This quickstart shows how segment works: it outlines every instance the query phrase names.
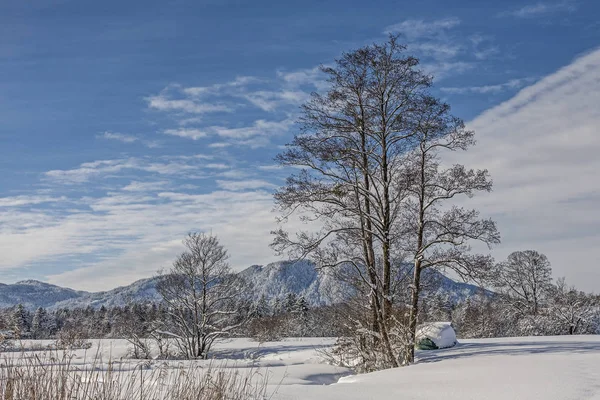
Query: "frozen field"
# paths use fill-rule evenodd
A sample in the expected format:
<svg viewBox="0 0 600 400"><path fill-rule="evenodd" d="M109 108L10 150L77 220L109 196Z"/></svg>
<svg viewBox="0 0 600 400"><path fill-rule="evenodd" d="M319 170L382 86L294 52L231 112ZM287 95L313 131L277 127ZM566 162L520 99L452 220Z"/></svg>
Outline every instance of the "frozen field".
<svg viewBox="0 0 600 400"><path fill-rule="evenodd" d="M600 336L563 336L559 337L541 337L462 340L456 348L418 353L418 365L362 375L352 375L351 371L326 364L319 352L331 345L335 340L318 338L294 339L262 344L244 339L231 340L216 347L218 360L212 361L212 365L222 365L240 372L254 370L259 372L255 380L267 374L270 394L275 392L272 398L281 400L304 399L324 400L335 399L442 399L446 400L487 399L596 399L600 400ZM115 361L115 367L124 374L142 369L148 374L155 368L174 368L189 363L173 361L152 361L148 363L129 360L118 361L126 354L127 343L119 340L96 341L92 349L77 351L72 364L81 365L95 363L96 368L104 368L108 359ZM4 353L3 357L13 357L16 353ZM209 361L196 361L202 365L208 365ZM93 361L97 354L103 362Z"/></svg>

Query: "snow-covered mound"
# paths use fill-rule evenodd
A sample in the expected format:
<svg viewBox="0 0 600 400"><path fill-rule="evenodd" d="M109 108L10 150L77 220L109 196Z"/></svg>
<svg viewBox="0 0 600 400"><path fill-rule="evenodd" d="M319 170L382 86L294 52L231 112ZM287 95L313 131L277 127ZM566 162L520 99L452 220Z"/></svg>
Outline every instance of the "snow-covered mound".
<svg viewBox="0 0 600 400"><path fill-rule="evenodd" d="M418 329L416 338L420 348L425 349L430 349L428 346L430 340L436 346L432 349L438 348L439 349L452 347L457 344L456 334L450 322L431 322L423 325Z"/></svg>

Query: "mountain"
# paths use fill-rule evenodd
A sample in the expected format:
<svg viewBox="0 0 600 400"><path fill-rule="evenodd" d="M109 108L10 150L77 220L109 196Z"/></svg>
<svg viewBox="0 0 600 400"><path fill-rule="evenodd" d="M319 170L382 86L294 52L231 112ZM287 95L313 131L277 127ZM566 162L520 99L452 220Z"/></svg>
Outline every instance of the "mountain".
<svg viewBox="0 0 600 400"><path fill-rule="evenodd" d="M273 300L278 297L283 297L290 293L305 297L309 305L316 306L327 305L344 300L344 284L337 281L330 275L317 270L312 262L305 260L300 261L282 261L269 264L265 266L255 265L243 270L238 274L252 285L253 297L257 300L263 296L267 299Z"/></svg>
<svg viewBox="0 0 600 400"><path fill-rule="evenodd" d="M55 303L51 308L73 308L90 306L97 308L104 306L108 308L118 306L123 306L129 303L136 302L140 303L145 302L160 302L162 298L155 288L159 278L154 277L145 279L139 280L127 286L119 287L106 292L85 293L80 297L63 300Z"/></svg>
<svg viewBox="0 0 600 400"><path fill-rule="evenodd" d="M162 299L156 289L159 278L155 277L137 281L127 286L119 287L109 291L92 293L65 288L33 280L23 281L13 284L0 284L0 307L10 307L21 303L30 310L39 307L52 309L61 308L92 307L96 308L122 306L132 302L158 302ZM250 295L257 301L263 296L272 301L278 297L285 297L289 292L304 297L310 306L328 305L343 301L350 288L327 273L316 269L313 263L306 260L300 261L282 261L269 264L265 266L254 265L240 272L239 275L249 282L253 288ZM437 271L428 270L423 280L429 283L428 293L436 293L444 295L456 303L474 294L479 290L476 286L455 281Z"/></svg>
<svg viewBox="0 0 600 400"><path fill-rule="evenodd" d="M34 280L27 280L8 285L0 283L0 307L10 307L17 304L21 304L30 309L41 307L48 308L59 302L67 301L79 298L87 294L87 292L72 290L74 289L65 288Z"/></svg>
<svg viewBox="0 0 600 400"><path fill-rule="evenodd" d="M310 306L317 306L328 305L343 301L352 289L349 285L339 281L330 274L318 270L312 262L305 260L300 261L282 261L269 264L265 266L254 265L238 273L253 285L253 297L257 300L263 296L267 299L272 300L277 297L283 297L288 293L294 293L299 296L304 296ZM429 295L436 294L446 296L451 302L460 302L473 295L480 290L477 286L456 281L435 270L425 270L422 276L422 282L424 289L424 293ZM398 274L402 275L412 274L410 265L405 265Z"/></svg>

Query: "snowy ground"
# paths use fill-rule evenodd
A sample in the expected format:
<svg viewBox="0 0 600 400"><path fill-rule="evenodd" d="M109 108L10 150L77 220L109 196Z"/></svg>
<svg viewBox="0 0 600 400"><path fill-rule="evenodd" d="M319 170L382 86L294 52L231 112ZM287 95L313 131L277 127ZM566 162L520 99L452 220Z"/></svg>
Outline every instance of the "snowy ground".
<svg viewBox="0 0 600 400"><path fill-rule="evenodd" d="M549 399L600 399L600 336L543 337L461 340L459 346L449 349L418 352L418 364L408 367L355 376L349 370L325 364L319 352L331 345L334 340L317 338L294 339L262 344L244 339L234 339L216 347L219 360L212 362L215 366L225 362L227 367L241 371L258 368L261 374L267 374L271 392L276 392L272 399L284 400L301 399L321 400L328 399L442 399L446 400L489 399ZM126 354L126 343L118 340L95 341L94 349L77 351L74 362L78 364L90 363L97 354L105 360L117 360ZM121 365L124 374L135 369L139 362L124 359ZM147 368L158 368L161 362L153 362ZM182 362L170 362L172 366L182 365Z"/></svg>

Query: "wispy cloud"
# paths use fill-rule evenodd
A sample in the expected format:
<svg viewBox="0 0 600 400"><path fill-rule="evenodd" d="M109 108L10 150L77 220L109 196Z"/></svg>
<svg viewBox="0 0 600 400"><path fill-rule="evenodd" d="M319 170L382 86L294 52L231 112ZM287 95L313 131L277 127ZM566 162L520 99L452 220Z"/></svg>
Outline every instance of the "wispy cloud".
<svg viewBox="0 0 600 400"><path fill-rule="evenodd" d="M472 70L475 66L475 64L471 62L461 61L446 61L440 62L423 63L423 67L424 71L428 73L433 75L436 79L436 81L439 81L450 76L463 74L468 71Z"/></svg>
<svg viewBox="0 0 600 400"><path fill-rule="evenodd" d="M160 143L157 141L146 140L133 135L107 131L97 137L108 140L112 140L130 144L133 143L138 142L149 148L155 148L160 147Z"/></svg>
<svg viewBox="0 0 600 400"><path fill-rule="evenodd" d="M159 191L163 191L169 185L168 181L152 181L146 182L132 181L127 185L122 188L123 191L134 192L142 192Z"/></svg>
<svg viewBox="0 0 600 400"><path fill-rule="evenodd" d="M428 21L421 19L409 19L387 27L384 29L384 33L389 34L399 34L409 40L414 40L424 38L430 39L439 37L441 35L445 35L447 31L461 24L461 19L454 17L447 18L430 21Z"/></svg>
<svg viewBox="0 0 600 400"><path fill-rule="evenodd" d="M272 111L286 104L293 105L297 105L302 103L308 99L309 95L308 93L300 90L292 90L270 91L261 90L239 95L255 106L265 111Z"/></svg>
<svg viewBox="0 0 600 400"><path fill-rule="evenodd" d="M264 80L260 78L252 76L238 76L233 80L228 82L212 84L208 86L186 87L181 90L186 94L197 97L202 97L208 95L216 95L224 93L222 92L227 92L231 89L236 89L243 88L249 85L264 82Z"/></svg>
<svg viewBox="0 0 600 400"><path fill-rule="evenodd" d="M506 82L498 84L490 85L475 86L461 87L442 87L440 90L443 92L454 94L467 94L471 93L482 94L490 94L503 92L507 90L514 90L519 89L535 81L535 78L522 78L520 79L512 79Z"/></svg>
<svg viewBox="0 0 600 400"><path fill-rule="evenodd" d="M110 132L106 131L108 132L104 132L104 133L101 137L108 140L114 140L119 141L125 143L132 143L137 141L138 139L137 137L130 135L118 133Z"/></svg>
<svg viewBox="0 0 600 400"><path fill-rule="evenodd" d="M148 108L164 113L173 119L179 126L163 130L164 134L195 140L209 138L207 145L212 148L222 148L230 146L243 146L254 148L269 146L272 138L287 131L291 126L300 105L308 99L311 91L326 88L328 85L319 67L290 71L277 70L272 78L245 76L237 77L231 81L202 86L184 86L177 84L170 84L158 94L147 98ZM239 122L235 125L227 125L222 118L215 117L218 113L238 111L244 115L255 115L255 120L240 126ZM209 143L216 138L221 140Z"/></svg>
<svg viewBox="0 0 600 400"><path fill-rule="evenodd" d="M233 112L235 108L230 105L219 103L212 103L187 97L184 87L183 89L178 85L171 85L164 89L160 94L146 98L149 108L165 112L172 112L192 114L227 113Z"/></svg>
<svg viewBox="0 0 600 400"><path fill-rule="evenodd" d="M178 175L182 177L195 173L203 169L214 169L215 165L220 166L225 164L205 163L206 157L193 157L184 158L178 157L163 157L163 161L157 161L151 157L133 157L120 159L104 160L100 160L92 162L84 163L76 168L63 170L51 170L46 172L44 176L47 181L62 184L82 184L88 182L93 179L102 179L117 178L122 174L126 172L132 172L165 175Z"/></svg>
<svg viewBox="0 0 600 400"><path fill-rule="evenodd" d="M577 10L577 6L576 2L567 0L568 1L554 2L539 2L532 4L530 4L520 8L500 13L499 16L510 16L520 18L533 18L546 15L553 13L566 12L573 12Z"/></svg>
<svg viewBox="0 0 600 400"><path fill-rule="evenodd" d="M491 46L481 49L476 49L474 53L475 58L478 60L485 60L500 53L500 50L498 46Z"/></svg>
<svg viewBox="0 0 600 400"><path fill-rule="evenodd" d="M264 146L268 144L270 138L287 133L295 121L290 118L278 121L273 121L261 119L254 121L251 125L233 128L222 126L207 126L201 130L197 129L169 129L163 133L193 140L196 140L207 137L217 137L226 142L221 141L209 144L210 148L222 148L234 145L237 146L250 146L254 148Z"/></svg>
<svg viewBox="0 0 600 400"><path fill-rule="evenodd" d="M292 87L312 86L319 90L326 89L329 85L324 74L321 71L319 66L311 68L289 71L281 70L277 71L277 78L281 80L286 84Z"/></svg>
<svg viewBox="0 0 600 400"><path fill-rule="evenodd" d="M255 179L238 181L233 181L217 180L216 182L219 187L226 190L234 191L253 190L258 189L265 188L269 189L277 187L277 186L269 182L263 180Z"/></svg>
<svg viewBox="0 0 600 400"><path fill-rule="evenodd" d="M36 205L46 203L50 203L63 202L67 200L67 198L63 196L59 197L46 196L38 195L18 195L20 196L6 197L0 197L0 207L18 207L30 205Z"/></svg>
<svg viewBox="0 0 600 400"><path fill-rule="evenodd" d="M205 167L209 169L220 169L218 170L226 169L230 168L230 166L226 164L222 163L210 163L205 165Z"/></svg>
<svg viewBox="0 0 600 400"><path fill-rule="evenodd" d="M467 37L463 37L457 29L461 24L461 20L455 16L436 20L411 19L403 21L385 28L384 33L389 34L399 34L402 40L406 42L408 51L421 59L425 72L433 75L436 81L440 81L450 76L462 74L474 68L478 62L488 55L478 48L479 42L475 43Z"/></svg>
<svg viewBox="0 0 600 400"><path fill-rule="evenodd" d="M168 129L164 131L165 134L175 136L196 140L207 136L206 132L199 129L189 128L191 129L182 128L177 129Z"/></svg>

